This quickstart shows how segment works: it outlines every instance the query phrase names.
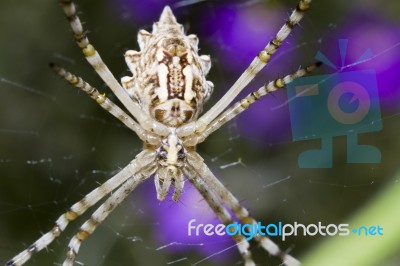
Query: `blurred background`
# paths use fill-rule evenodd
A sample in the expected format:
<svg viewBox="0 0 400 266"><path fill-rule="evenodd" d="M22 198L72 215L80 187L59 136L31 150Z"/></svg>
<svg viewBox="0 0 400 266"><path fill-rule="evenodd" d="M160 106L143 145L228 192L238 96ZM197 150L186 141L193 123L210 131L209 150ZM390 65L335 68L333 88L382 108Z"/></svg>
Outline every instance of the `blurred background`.
<svg viewBox="0 0 400 266"><path fill-rule="evenodd" d="M216 175L262 223L312 223L335 224L346 223L378 195L384 194L387 187L398 186L398 155L400 148L400 74L400 5L395 1L314 1L311 9L274 56L271 62L243 92L244 96L269 81L295 71L300 67L313 63L318 50L333 64L324 66L311 75L339 74L348 71L374 70L379 99L379 119L371 122L382 124L382 128L358 135L359 143L375 146L381 152L381 161L374 163L348 163L346 134L333 135L332 166L327 168L300 168L297 157L304 151L321 147L321 139L316 135L303 136L311 140L293 141L287 91L280 91L262 99L241 115L227 124L198 147L199 152ZM2 263L21 251L53 226L54 222L66 209L127 164L143 147L136 136L84 94L54 75L48 66L49 61L60 64L115 99L85 60L74 42L69 26L57 1L19 1L3 0L0 5L0 257ZM98 1L77 1L79 13L90 38L117 79L129 74L122 55L129 49L138 50L137 33L139 29L151 30L152 23L158 19L163 7L169 4L187 32L197 34L200 40L200 54L211 54L213 66L208 77L215 85L214 95L204 109L209 108L226 92L257 53L274 35L297 4L297 0L267 1L258 0L232 1L183 0L177 1L102 0ZM151 178L133 193L82 246L77 261L85 265L241 265L241 260L233 241L228 238L187 237L187 222L192 219L216 223L215 217L188 182L180 202L176 204L169 198L161 203L157 202L153 179ZM63 261L69 239L90 215L90 211L74 223L51 245L32 259L29 265L59 265ZM273 239L285 250L299 258L311 252L329 237L296 236L283 242L278 238ZM280 265L280 261L270 256L253 242L252 252L258 265ZM375 265L400 265L398 243L384 248L392 250ZM396 197L387 207L395 220L399 218L400 198ZM344 62L340 57L339 39L348 39ZM367 61L352 66L366 51L370 51ZM375 225L366 220L364 225Z"/></svg>

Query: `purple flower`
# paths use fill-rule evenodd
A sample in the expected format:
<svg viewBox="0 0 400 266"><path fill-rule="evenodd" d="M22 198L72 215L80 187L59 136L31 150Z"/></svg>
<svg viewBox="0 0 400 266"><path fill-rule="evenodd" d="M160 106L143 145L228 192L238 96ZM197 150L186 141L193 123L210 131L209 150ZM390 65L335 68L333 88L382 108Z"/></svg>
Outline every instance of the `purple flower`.
<svg viewBox="0 0 400 266"><path fill-rule="evenodd" d="M142 187L146 192L147 204L146 209L158 223L154 230L155 236L161 246L166 245L168 246L164 249L169 252L180 253L186 252L194 249L206 257L231 247L233 247L221 253L210 258L212 260L225 261L229 260L231 254L236 251L235 243L231 237L226 235L222 236L215 235L209 236L205 235L203 231L203 227L199 227L199 235L196 237L196 230L192 229L189 237L188 225L192 218L196 220L191 224L194 226L201 224L211 224L216 225L221 223L198 191L187 181L185 185L184 191L178 203L172 202L171 197L171 193L165 200L161 202L157 200L154 182L147 182Z"/></svg>
<svg viewBox="0 0 400 266"><path fill-rule="evenodd" d="M209 19L205 25L206 30L217 29L215 40L211 43L214 47L216 53L211 56L217 60L215 64L224 70L239 74L249 65L252 60L267 44L274 36L284 20L285 16L281 9L269 9L264 5L258 3L247 6L227 5L221 5L216 7L216 14L214 19Z"/></svg>
<svg viewBox="0 0 400 266"><path fill-rule="evenodd" d="M254 104L237 118L238 128L243 138L251 139L258 145L266 145L280 143L291 139L290 125L290 119L288 105L285 103L287 99L286 92L284 91L280 91L272 93L274 94L262 98Z"/></svg>
<svg viewBox="0 0 400 266"><path fill-rule="evenodd" d="M282 10L278 8L272 9L260 4L256 4L248 7L238 9L221 9L218 16L219 22L219 42L214 43L223 49L215 47L218 52L217 56L218 60L216 64L225 71L231 72L233 77L232 82L244 71L253 59L267 44L275 35L283 23L286 15ZM285 104L285 93L279 92L271 96L263 98L237 117L238 129L243 137L262 141L273 142L279 142L290 138L290 122L288 112L288 108ZM281 76L289 62L297 57L296 53L288 53L288 48L292 48L286 43L291 41L293 37L289 36L280 49L275 53L267 67L258 76L257 80L259 85L250 84L239 97L243 97L252 91L256 90L267 82ZM216 90L225 91L229 89L228 85L224 88L216 88Z"/></svg>
<svg viewBox="0 0 400 266"><path fill-rule="evenodd" d="M320 47L320 51L328 57L337 68L335 69L325 66L322 74L328 74L338 72L342 66L351 66L343 68L343 72L370 69L375 69L380 101L382 112L394 110L399 108L400 96L400 75L397 73L400 68L400 36L400 27L384 18L380 17L375 11L370 14L357 14L346 16L352 18L345 22L338 28L336 33L325 36ZM290 124L288 107L285 105L286 97L285 92L277 92L272 96L268 96L256 103L237 118L238 126L242 136L251 139L259 145L265 142L270 143L275 143L284 141L290 139ZM338 39L347 39L348 43L343 63L339 50ZM363 56L368 54L369 52L372 57L364 62L357 64Z"/></svg>
<svg viewBox="0 0 400 266"><path fill-rule="evenodd" d="M342 36L349 40L345 64L350 64L356 62L361 55L369 49L372 53L372 58L369 60L353 67L349 70L373 69L376 71L381 108L388 110L398 108L400 101L400 77L399 73L400 65L400 29L399 25L393 23L373 13L368 15L362 14L351 16L353 19L347 22L345 26L340 32Z"/></svg>

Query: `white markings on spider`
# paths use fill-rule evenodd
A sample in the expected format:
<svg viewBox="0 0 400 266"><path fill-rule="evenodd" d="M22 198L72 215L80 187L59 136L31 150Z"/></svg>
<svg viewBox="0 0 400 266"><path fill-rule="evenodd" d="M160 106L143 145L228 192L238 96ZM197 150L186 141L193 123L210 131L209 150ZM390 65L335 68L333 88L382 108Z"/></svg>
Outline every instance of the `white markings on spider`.
<svg viewBox="0 0 400 266"><path fill-rule="evenodd" d="M112 91L128 111L127 113L103 94L79 77L55 65L51 65L55 72L76 87L84 91L98 104L113 115L135 133L144 143L143 151L125 167L101 185L88 194L57 219L53 228L20 253L7 262L8 266L22 265L36 253L50 245L64 230L68 225L101 200L108 197L83 224L68 244L68 251L63 266L72 266L82 244L121 202L143 181L154 175L158 200L165 200L171 186L175 187L172 197L173 201L178 201L183 190L185 177L197 189L222 223L226 225L233 222L232 212L244 224L256 224L257 222L241 204L237 198L218 180L196 151L196 146L224 124L245 110L262 96L282 88L294 79L305 75L317 67L317 63L271 82L231 106L227 108L235 98L267 63L309 7L311 0L300 0L296 8L274 38L256 57L229 91L210 110L200 117L203 107L212 93L214 85L205 78L211 67L210 56L198 54L198 39L194 34L186 35L182 25L178 23L170 8L165 7L158 22L154 23L152 33L142 30L138 34L139 51L130 50L125 53L125 60L133 76L121 78L121 85L112 74L86 36L72 0L59 0L69 21L77 43L89 63ZM258 235L253 238L269 253L280 258L283 264L291 266L300 265L299 261L284 252L268 238ZM249 242L241 235L234 235L233 238L246 266L254 266Z"/></svg>

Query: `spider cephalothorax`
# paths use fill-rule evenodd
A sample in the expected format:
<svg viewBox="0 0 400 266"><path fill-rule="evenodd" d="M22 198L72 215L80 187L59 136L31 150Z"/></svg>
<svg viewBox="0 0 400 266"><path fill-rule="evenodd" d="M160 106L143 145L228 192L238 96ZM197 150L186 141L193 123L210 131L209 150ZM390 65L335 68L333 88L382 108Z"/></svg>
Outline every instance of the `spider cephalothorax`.
<svg viewBox="0 0 400 266"><path fill-rule="evenodd" d="M184 179L183 174L181 170L184 166L187 152L182 142L178 137L175 132L173 132L161 141L161 146L157 150L157 158L159 167L155 175L155 182L157 194L157 198L160 200L164 200L172 184L175 188L172 199L175 201L178 201L182 192L184 184Z"/></svg>
<svg viewBox="0 0 400 266"><path fill-rule="evenodd" d="M141 52L130 50L126 52L125 59L134 77L124 77L121 82L134 99L138 101L149 114L158 121L170 127L177 127L185 123L192 121L197 118L202 109L203 104L207 101L212 92L213 84L205 78L211 66L209 55L198 56L198 39L196 35L185 35L182 25L177 22L170 8L166 6L159 21L154 24L152 34L142 29L137 36Z"/></svg>

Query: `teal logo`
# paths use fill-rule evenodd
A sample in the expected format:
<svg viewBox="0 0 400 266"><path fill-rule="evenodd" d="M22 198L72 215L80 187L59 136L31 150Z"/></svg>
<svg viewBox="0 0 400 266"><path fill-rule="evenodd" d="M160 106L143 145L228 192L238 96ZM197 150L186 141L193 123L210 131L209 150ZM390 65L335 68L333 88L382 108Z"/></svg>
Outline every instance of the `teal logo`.
<svg viewBox="0 0 400 266"><path fill-rule="evenodd" d="M296 79L288 85L287 90L293 140L297 141L313 139L321 139L321 148L302 152L298 158L299 168L332 168L332 137L337 136L347 136L347 163L379 163L381 159L381 154L378 148L371 145L364 145L358 144L358 134L376 132L382 130L382 125L376 76L374 69L351 71L345 71L349 66L344 67L344 62L348 40L339 40L339 45L342 62L342 67L338 68L325 56L319 52L315 57L336 70L333 74L313 76ZM371 53L368 49L353 65L372 57Z"/></svg>

